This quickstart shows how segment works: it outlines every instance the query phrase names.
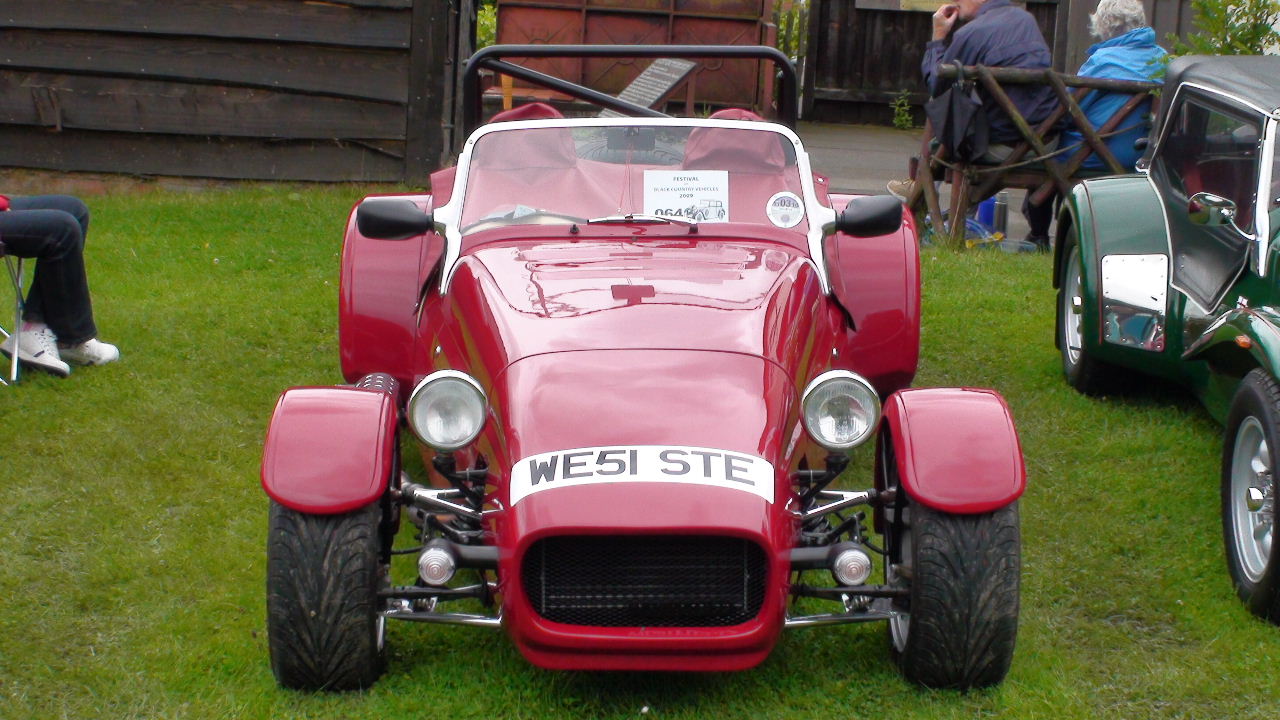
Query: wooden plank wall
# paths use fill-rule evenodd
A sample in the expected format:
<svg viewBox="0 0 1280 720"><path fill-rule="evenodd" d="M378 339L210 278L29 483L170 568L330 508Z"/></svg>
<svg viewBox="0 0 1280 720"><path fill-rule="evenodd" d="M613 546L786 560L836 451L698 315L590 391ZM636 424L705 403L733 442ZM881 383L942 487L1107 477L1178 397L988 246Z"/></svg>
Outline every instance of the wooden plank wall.
<svg viewBox="0 0 1280 720"><path fill-rule="evenodd" d="M466 61L476 49L476 24L480 0L453 0L453 14L450 19L451 28L444 57L445 72L440 106L443 110L443 123L442 130L444 154L457 154L466 138L461 136L464 104L459 97Z"/></svg>
<svg viewBox="0 0 1280 720"><path fill-rule="evenodd" d="M446 148L443 102L445 54L450 43L448 17L458 0L0 0L0 165L61 170L247 179L334 181L420 181Z"/></svg>
<svg viewBox="0 0 1280 720"><path fill-rule="evenodd" d="M904 87L920 98L925 97L918 67L931 29L930 13L901 11L893 7L862 7L854 0L811 0L810 15L811 34L805 63L803 116L808 120L886 123L890 120L888 105Z"/></svg>
<svg viewBox="0 0 1280 720"><path fill-rule="evenodd" d="M931 32L931 11L902 9L917 4L906 0L810 0L810 39L804 72L805 118L818 121L889 123L893 115L889 105L905 88L912 103L919 106L928 98L918 66ZM1056 70L1076 69L1083 60L1085 51L1095 40L1088 35L1088 15L1097 4L1092 0L1031 0L1024 5L1036 18L1053 53ZM1162 42L1169 33L1182 33L1190 29L1190 0L1146 0L1148 13Z"/></svg>

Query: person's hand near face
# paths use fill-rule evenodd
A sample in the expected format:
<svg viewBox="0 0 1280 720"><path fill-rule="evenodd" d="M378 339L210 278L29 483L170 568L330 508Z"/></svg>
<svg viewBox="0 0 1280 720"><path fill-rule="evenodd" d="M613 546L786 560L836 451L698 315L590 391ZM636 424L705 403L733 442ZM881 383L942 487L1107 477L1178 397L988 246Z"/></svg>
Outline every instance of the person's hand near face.
<svg viewBox="0 0 1280 720"><path fill-rule="evenodd" d="M951 31L960 15L960 7L956 4L947 4L942 6L932 15L933 35L932 40L939 41L945 39Z"/></svg>
<svg viewBox="0 0 1280 720"><path fill-rule="evenodd" d="M975 17L986 0L957 0L957 2L941 6L933 15L933 40L938 41L944 40L958 21L970 21Z"/></svg>

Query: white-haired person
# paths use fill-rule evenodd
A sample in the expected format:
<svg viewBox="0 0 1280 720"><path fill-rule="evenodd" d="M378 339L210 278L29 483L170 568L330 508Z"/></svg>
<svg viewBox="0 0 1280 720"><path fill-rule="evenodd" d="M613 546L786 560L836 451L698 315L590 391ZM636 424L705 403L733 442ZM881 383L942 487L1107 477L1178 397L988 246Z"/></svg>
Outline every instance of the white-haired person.
<svg viewBox="0 0 1280 720"><path fill-rule="evenodd" d="M1138 81L1153 80L1165 66L1166 51L1157 45L1155 32L1148 24L1141 0L1100 0L1090 19L1090 32L1101 41L1087 49L1087 58L1076 73L1081 76ZM1106 142L1107 147L1125 169L1132 170L1140 155L1134 143L1148 133L1151 104L1149 100L1129 115ZM1080 106L1095 131L1104 124L1132 97L1128 93L1094 90L1081 101ZM1025 204L1023 210L1031 227L1031 241L1047 246L1053 203L1047 201L1038 208ZM1083 136L1073 127L1061 136L1060 147L1067 148L1083 143ZM1096 154L1091 154L1082 165L1083 169L1098 170L1107 167Z"/></svg>
<svg viewBox="0 0 1280 720"><path fill-rule="evenodd" d="M0 345L0 351L9 357L15 353L22 363L64 377L71 373L70 364L99 365L117 360L120 353L115 346L99 341L90 300L83 255L84 245L89 225L89 211L82 201L70 196L47 195L26 197L0 197L0 240L10 255L35 259L34 277L24 304L24 320L19 343L12 336Z"/></svg>

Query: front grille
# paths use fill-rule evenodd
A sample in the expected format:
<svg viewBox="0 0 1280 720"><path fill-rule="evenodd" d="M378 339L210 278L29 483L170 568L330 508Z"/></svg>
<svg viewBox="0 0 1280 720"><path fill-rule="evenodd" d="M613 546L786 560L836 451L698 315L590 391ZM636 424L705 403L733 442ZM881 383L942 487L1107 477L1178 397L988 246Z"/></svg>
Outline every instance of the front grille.
<svg viewBox="0 0 1280 720"><path fill-rule="evenodd" d="M551 621L580 625L614 627L709 627L737 625L758 615L764 598L767 565L764 551L752 541L719 536L555 536L536 541L523 557L522 577L525 593L538 614Z"/></svg>

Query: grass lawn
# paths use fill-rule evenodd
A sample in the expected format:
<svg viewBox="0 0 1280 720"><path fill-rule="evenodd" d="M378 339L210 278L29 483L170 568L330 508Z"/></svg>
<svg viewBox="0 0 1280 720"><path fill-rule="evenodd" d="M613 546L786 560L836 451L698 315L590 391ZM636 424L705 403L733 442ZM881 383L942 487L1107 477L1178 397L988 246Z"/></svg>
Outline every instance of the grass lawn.
<svg viewBox="0 0 1280 720"><path fill-rule="evenodd" d="M1079 396L1064 385L1052 341L1053 303L1048 257L930 251L923 259L925 327L918 385L992 386L1005 393L1018 423L1030 478L1021 507L1024 555L1021 627L1013 669L1002 687L968 694L924 691L903 681L892 666L882 625L789 630L769 659L754 671L722 675L637 675L546 672L529 666L501 632L392 623L389 673L368 693L308 695L278 689L270 673L264 626L266 499L257 482L261 443L276 395L287 386L339 382L336 336L338 260L343 219L360 188L270 188L90 198L94 226L87 255L102 338L122 347L121 363L77 371L65 381L32 372L21 386L0 391L0 718L363 718L368 717L535 718L673 717L917 718L1273 718L1280 679L1280 630L1253 619L1233 595L1223 561L1217 496L1220 429L1188 397L1160 388L1102 402Z"/></svg>

